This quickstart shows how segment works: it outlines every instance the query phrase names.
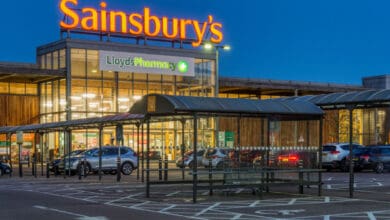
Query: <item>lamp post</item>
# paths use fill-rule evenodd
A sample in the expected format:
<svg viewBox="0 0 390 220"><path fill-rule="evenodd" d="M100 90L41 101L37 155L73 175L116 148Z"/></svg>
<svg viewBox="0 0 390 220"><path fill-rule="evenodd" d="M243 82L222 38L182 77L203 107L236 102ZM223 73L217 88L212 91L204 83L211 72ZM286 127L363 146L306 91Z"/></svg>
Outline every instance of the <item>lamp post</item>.
<svg viewBox="0 0 390 220"><path fill-rule="evenodd" d="M214 49L215 49L216 58L215 61L215 84L214 97L217 97L218 99L219 93L219 50L221 49L227 51L231 49L229 45L215 45L211 43L205 43L204 45L204 49L210 51ZM219 119L220 118L216 117L215 122L215 142L216 147L219 147Z"/></svg>

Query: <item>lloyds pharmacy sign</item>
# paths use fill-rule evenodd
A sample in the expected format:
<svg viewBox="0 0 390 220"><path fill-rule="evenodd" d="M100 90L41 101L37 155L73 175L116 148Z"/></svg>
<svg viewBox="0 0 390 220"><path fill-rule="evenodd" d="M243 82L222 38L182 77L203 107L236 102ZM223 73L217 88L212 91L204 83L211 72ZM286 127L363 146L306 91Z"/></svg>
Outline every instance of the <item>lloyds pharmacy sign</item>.
<svg viewBox="0 0 390 220"><path fill-rule="evenodd" d="M195 76L194 69L194 58L188 58L178 57L172 56L156 55L137 53L120 52L108 51L99 51L99 58L100 70L107 71L129 72L140 73L160 74L167 75Z"/></svg>

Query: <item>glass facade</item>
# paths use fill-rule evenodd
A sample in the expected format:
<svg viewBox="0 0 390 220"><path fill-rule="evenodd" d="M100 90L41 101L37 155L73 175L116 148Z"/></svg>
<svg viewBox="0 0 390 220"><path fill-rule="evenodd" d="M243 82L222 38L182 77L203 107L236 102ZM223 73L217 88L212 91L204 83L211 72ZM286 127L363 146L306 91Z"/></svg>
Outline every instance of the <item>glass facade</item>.
<svg viewBox="0 0 390 220"><path fill-rule="evenodd" d="M112 115L129 111L133 104L147 94L158 94L213 97L215 93L215 60L194 57L195 71L195 76L188 76L153 74L133 72L101 71L99 67L99 49L72 48L51 51L40 55L39 60L42 69L60 69L67 68L70 81L70 87L68 91L66 79L40 83L40 122L43 123L63 121L67 120L67 113L70 120ZM165 155L170 159L174 159L182 142L182 131L180 122L152 123L151 130L152 150L159 151L160 154ZM82 130L72 131L72 150L79 149L89 149L98 145L98 129L93 130ZM199 142L206 146L214 146L214 119L200 119L201 134ZM63 150L63 134L50 133L44 138L49 150L62 154ZM124 144L135 149L136 143L136 127L128 124L124 129ZM114 144L115 128L106 127L103 131L103 144ZM186 146L190 147L192 122L188 121L185 125L185 140ZM66 62L67 52L70 60ZM69 97L65 97L68 92ZM142 140L138 140L140 145Z"/></svg>

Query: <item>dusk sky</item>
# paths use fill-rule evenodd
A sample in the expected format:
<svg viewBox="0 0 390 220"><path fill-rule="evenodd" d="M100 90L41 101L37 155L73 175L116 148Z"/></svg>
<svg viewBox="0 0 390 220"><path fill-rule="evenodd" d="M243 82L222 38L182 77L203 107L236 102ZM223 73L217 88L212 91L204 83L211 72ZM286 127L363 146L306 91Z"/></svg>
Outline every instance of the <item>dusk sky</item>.
<svg viewBox="0 0 390 220"><path fill-rule="evenodd" d="M325 0L243 0L239 1L229 0L106 0L109 9L141 13L144 6L150 6L153 15L195 19L203 22L209 14L213 15L215 20L223 23L224 43L232 46L232 51L220 53L220 75L225 76L282 80L291 80L323 82L360 85L362 77L390 73L390 0ZM24 62L35 63L35 53L36 47L59 39L59 22L62 16L58 8L59 0L52 0L36 1L26 0L12 1L2 1L0 17L1 30L0 35L0 62ZM80 6L92 6L97 9L100 1L92 0L79 0Z"/></svg>

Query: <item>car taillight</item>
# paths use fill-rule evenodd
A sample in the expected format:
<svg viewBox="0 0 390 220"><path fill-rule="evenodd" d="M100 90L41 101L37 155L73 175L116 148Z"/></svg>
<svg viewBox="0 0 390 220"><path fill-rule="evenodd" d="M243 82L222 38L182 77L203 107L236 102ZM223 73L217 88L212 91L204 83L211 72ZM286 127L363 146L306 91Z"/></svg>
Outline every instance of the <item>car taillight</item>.
<svg viewBox="0 0 390 220"><path fill-rule="evenodd" d="M368 161L369 159L369 155L361 155L360 158L365 160Z"/></svg>
<svg viewBox="0 0 390 220"><path fill-rule="evenodd" d="M330 154L339 154L341 152L339 151L335 150L337 151L331 151Z"/></svg>
<svg viewBox="0 0 390 220"><path fill-rule="evenodd" d="M298 156L294 155L293 155L289 157L289 160L293 162L299 161L298 160Z"/></svg>
<svg viewBox="0 0 390 220"><path fill-rule="evenodd" d="M278 160L281 161L282 160L282 156L278 156Z"/></svg>

